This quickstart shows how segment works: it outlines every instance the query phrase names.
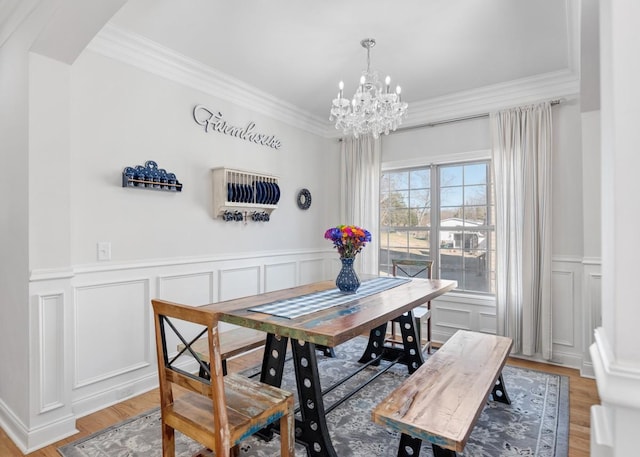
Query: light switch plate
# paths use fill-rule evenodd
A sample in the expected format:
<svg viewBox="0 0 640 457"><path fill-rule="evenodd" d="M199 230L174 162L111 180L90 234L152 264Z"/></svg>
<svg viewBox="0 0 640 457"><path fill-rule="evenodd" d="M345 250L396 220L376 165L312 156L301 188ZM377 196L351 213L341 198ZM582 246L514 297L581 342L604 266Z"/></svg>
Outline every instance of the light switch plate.
<svg viewBox="0 0 640 457"><path fill-rule="evenodd" d="M100 261L106 261L111 260L111 243L109 242L98 242L97 245L97 259Z"/></svg>

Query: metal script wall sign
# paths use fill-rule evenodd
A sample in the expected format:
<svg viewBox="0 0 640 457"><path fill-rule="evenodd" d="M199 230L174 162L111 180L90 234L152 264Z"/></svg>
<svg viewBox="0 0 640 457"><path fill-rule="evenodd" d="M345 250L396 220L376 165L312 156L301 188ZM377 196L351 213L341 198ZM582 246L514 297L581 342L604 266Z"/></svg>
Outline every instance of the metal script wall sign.
<svg viewBox="0 0 640 457"><path fill-rule="evenodd" d="M244 127L238 127L230 125L224 120L221 112L215 112L202 105L198 105L194 107L193 114L194 119L197 124L204 126L205 132L214 131L239 138L247 141L277 149L281 148L281 141L272 135L258 133L254 132L255 126L254 122L250 122Z"/></svg>

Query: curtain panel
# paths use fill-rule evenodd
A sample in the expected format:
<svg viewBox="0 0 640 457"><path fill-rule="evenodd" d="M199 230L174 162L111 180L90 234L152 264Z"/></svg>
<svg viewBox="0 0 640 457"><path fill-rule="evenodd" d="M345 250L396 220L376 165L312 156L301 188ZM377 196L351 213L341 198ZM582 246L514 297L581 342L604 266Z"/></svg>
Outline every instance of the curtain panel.
<svg viewBox="0 0 640 457"><path fill-rule="evenodd" d="M499 334L511 337L514 341L514 351L529 356L539 354L546 360L552 359L551 245L551 194L552 118L550 102L491 113L490 118L492 141L492 162L495 184L496 206L496 236L497 240L496 279L497 329Z"/></svg>
<svg viewBox="0 0 640 457"><path fill-rule="evenodd" d="M341 219L340 224L360 226L368 230L372 235L372 242L361 251L354 265L357 271L364 274L378 274L379 268L378 262L379 252L379 190L380 170L381 140L368 135L357 138L349 137L343 139L341 145L341 202L340 211Z"/></svg>

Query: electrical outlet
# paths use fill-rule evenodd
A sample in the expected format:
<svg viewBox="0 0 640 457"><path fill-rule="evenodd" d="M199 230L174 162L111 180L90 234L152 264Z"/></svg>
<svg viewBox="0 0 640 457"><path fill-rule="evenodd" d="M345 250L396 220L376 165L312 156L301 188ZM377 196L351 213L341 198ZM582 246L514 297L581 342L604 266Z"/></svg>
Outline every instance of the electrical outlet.
<svg viewBox="0 0 640 457"><path fill-rule="evenodd" d="M111 260L111 243L109 242L98 242L97 245L97 259L100 261L106 261Z"/></svg>

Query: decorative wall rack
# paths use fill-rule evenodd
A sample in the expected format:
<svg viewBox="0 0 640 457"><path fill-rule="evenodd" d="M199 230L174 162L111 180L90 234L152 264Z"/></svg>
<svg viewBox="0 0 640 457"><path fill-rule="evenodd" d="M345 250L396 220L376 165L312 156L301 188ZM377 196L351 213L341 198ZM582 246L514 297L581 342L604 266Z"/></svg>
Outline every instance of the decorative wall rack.
<svg viewBox="0 0 640 457"><path fill-rule="evenodd" d="M125 167L122 173L122 187L134 187L154 190L174 192L181 192L183 185L177 180L176 175L158 167L156 161L147 161L144 166L140 165L133 167Z"/></svg>
<svg viewBox="0 0 640 457"><path fill-rule="evenodd" d="M213 170L213 195L214 213L216 217L220 217L225 221L269 221L271 212L278 207L281 194L278 177L271 175L239 170L224 168L217 168Z"/></svg>

